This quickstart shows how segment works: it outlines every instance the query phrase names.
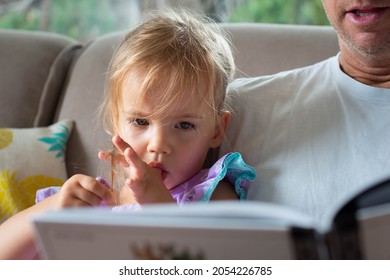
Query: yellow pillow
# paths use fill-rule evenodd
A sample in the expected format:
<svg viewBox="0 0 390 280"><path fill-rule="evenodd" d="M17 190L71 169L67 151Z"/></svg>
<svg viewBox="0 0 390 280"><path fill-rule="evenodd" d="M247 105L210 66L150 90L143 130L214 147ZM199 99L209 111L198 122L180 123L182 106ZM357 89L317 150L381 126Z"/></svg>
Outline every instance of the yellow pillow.
<svg viewBox="0 0 390 280"><path fill-rule="evenodd" d="M67 141L73 127L73 121L69 120L63 120L48 127L30 128L14 129L16 128L0 128L0 223L20 211L34 204L36 191L39 189L51 186L61 186L67 178L65 162L65 153Z"/></svg>

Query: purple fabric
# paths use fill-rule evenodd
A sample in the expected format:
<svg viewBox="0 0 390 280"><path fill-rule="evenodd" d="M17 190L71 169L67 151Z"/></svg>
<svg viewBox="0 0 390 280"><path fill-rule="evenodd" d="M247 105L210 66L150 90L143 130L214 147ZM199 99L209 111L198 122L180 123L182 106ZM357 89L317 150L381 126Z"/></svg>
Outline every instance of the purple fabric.
<svg viewBox="0 0 390 280"><path fill-rule="evenodd" d="M49 197L54 194L58 192L62 188L58 186L51 186L53 187L49 187L42 189L37 190L36 195L35 203L37 203L48 197Z"/></svg>
<svg viewBox="0 0 390 280"><path fill-rule="evenodd" d="M187 181L171 190L171 194L180 206L181 205L193 202L207 202L210 200L213 193L219 182L225 179L233 185L240 200L245 200L249 184L248 183L255 178L256 174L253 168L244 163L240 154L238 153L229 153L222 157L208 170L202 170L190 179Z"/></svg>

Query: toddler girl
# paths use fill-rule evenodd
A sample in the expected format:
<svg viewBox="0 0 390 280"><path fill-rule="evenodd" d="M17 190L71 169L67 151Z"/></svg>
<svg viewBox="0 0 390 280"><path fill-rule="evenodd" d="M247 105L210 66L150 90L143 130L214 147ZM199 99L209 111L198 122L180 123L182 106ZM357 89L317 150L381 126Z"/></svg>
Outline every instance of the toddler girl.
<svg viewBox="0 0 390 280"><path fill-rule="evenodd" d="M235 67L230 47L217 25L185 12L161 11L154 14L125 36L110 65L107 93L103 105L103 114L107 129L113 136L114 152L99 152L99 158L112 161L114 165L119 167L115 177L115 187L108 187L103 180L80 174L75 175L68 179L61 188L51 188L38 191L37 204L13 216L0 226L0 258L34 258L39 251L35 246L32 229L27 216L32 213L67 207L114 205L117 211L144 204L174 202L180 205L193 202L226 199L246 199L247 181L255 178L254 169L245 164L239 153L230 153L221 158L209 168L203 168L208 152L221 144L230 119L230 113L225 106L225 96L228 83L232 79Z"/></svg>

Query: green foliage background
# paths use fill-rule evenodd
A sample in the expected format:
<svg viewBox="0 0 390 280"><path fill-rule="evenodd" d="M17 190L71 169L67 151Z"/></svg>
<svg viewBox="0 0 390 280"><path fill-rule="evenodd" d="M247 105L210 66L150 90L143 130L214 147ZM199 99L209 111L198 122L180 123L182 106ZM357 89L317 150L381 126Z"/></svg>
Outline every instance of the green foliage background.
<svg viewBox="0 0 390 280"><path fill-rule="evenodd" d="M128 24L122 17L118 15L115 9L115 0L43 0L32 6L28 9L22 12L10 12L0 16L0 29L7 29L41 30L53 32L67 35L81 41L87 41L99 35L110 32L129 28ZM271 23L304 24L327 25L328 21L322 7L321 0L245 0L231 11L226 21L235 22L262 22ZM45 9L42 3L48 4Z"/></svg>
<svg viewBox="0 0 390 280"><path fill-rule="evenodd" d="M272 23L295 24L325 25L329 24L325 13L322 6L321 0L246 0L245 3L237 7L230 17L230 22L263 22Z"/></svg>
<svg viewBox="0 0 390 280"><path fill-rule="evenodd" d="M119 17L116 16L114 8L115 1L103 0L50 0L50 5L48 10L44 10L40 5L36 5L23 12L10 12L0 17L0 28L5 29L40 30L53 32L67 35L81 41L86 41L104 33L125 28Z"/></svg>

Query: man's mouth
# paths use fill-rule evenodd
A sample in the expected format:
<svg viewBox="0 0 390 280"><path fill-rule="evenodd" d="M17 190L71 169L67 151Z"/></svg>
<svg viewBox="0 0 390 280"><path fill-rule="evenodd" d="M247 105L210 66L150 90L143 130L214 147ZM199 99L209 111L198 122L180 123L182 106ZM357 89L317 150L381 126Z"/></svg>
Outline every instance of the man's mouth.
<svg viewBox="0 0 390 280"><path fill-rule="evenodd" d="M373 8L369 9L356 9L349 11L354 14L358 17L361 18L365 17L370 16L381 13L386 8Z"/></svg>
<svg viewBox="0 0 390 280"><path fill-rule="evenodd" d="M380 24L379 20L386 18L387 16L385 15L388 10L388 7L356 7L349 10L346 13L348 17L354 24L365 26L371 25L369 26Z"/></svg>
<svg viewBox="0 0 390 280"><path fill-rule="evenodd" d="M354 14L361 18L367 16L371 14L368 12L364 12L356 10L352 11Z"/></svg>

